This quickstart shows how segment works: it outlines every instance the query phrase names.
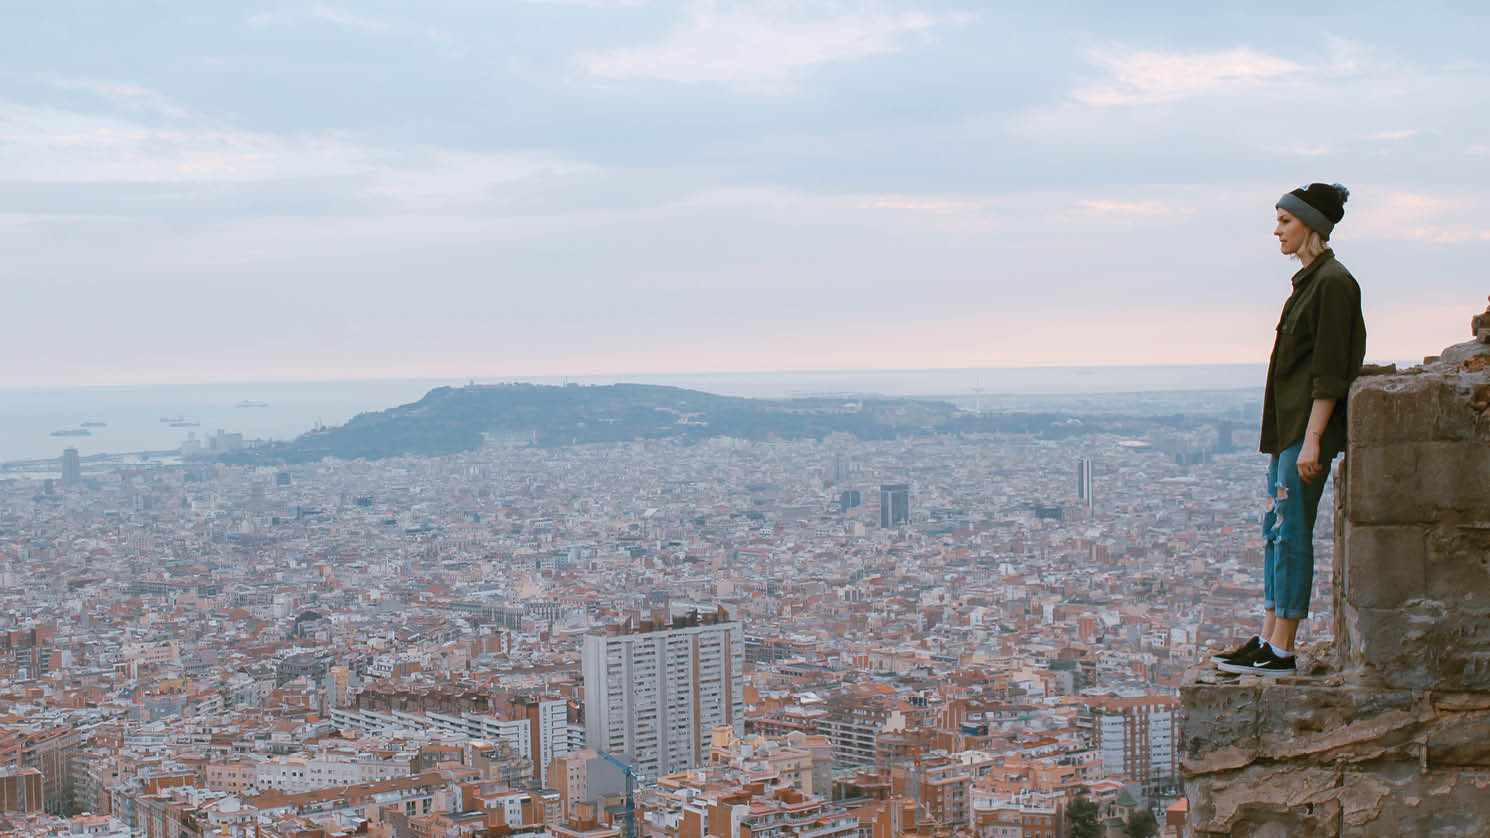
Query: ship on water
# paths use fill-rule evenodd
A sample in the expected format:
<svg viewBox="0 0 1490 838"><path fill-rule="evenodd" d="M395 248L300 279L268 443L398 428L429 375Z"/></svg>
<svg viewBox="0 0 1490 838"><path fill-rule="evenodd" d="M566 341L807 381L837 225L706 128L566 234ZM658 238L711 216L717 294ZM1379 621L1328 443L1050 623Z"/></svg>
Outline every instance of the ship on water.
<svg viewBox="0 0 1490 838"><path fill-rule="evenodd" d="M268 408L268 403L260 401L244 400L237 403L234 407L241 408Z"/></svg>
<svg viewBox="0 0 1490 838"><path fill-rule="evenodd" d="M75 428L73 429L63 429L51 431L50 435L54 437L84 437L92 435L91 431L84 428Z"/></svg>
<svg viewBox="0 0 1490 838"><path fill-rule="evenodd" d="M162 417L159 421L167 424L180 422L184 421L183 417L179 416L174 417Z"/></svg>
<svg viewBox="0 0 1490 838"><path fill-rule="evenodd" d="M170 427L177 428L182 428L199 427L201 422L191 421L176 421L171 423L170 422Z"/></svg>
<svg viewBox="0 0 1490 838"><path fill-rule="evenodd" d="M106 427L107 423L99 421L87 421L80 423L80 427L85 428L99 428Z"/></svg>

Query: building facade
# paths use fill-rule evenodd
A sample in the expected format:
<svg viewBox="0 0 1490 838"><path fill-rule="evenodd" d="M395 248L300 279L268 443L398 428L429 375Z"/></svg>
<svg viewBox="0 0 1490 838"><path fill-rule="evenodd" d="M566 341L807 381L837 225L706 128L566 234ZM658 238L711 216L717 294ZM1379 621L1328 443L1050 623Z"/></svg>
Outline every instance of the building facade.
<svg viewBox="0 0 1490 838"><path fill-rule="evenodd" d="M1151 695L1146 696L1103 699L1092 707L1093 738L1102 755L1103 767L1106 772L1127 778L1149 790L1160 790L1174 787L1179 782L1176 746L1179 736L1179 700L1177 696Z"/></svg>
<svg viewBox="0 0 1490 838"><path fill-rule="evenodd" d="M611 635L594 634L585 636L582 659L586 713L586 746L609 753L650 779L685 770L706 761L713 726L730 726L738 737L744 732L744 634L741 623L706 615L690 626L684 620L657 629L645 621L640 631Z"/></svg>
<svg viewBox="0 0 1490 838"><path fill-rule="evenodd" d="M909 523L909 484L890 484L881 486L880 499L880 526L887 529L904 525Z"/></svg>

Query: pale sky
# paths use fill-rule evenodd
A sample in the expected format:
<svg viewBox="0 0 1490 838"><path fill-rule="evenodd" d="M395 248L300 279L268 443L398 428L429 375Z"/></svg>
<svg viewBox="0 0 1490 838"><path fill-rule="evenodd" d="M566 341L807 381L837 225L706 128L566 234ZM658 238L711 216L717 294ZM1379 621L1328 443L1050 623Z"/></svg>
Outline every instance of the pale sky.
<svg viewBox="0 0 1490 838"><path fill-rule="evenodd" d="M1410 360L1468 338L1468 319L1490 292L1490 19L1486 4L1246 4L580 0L426 0L411 2L49 2L0 4L0 387L200 381L1171 363L1264 363L1293 270L1271 236L1278 195L1311 181L1344 182L1353 192L1333 244L1363 286L1371 360Z"/></svg>

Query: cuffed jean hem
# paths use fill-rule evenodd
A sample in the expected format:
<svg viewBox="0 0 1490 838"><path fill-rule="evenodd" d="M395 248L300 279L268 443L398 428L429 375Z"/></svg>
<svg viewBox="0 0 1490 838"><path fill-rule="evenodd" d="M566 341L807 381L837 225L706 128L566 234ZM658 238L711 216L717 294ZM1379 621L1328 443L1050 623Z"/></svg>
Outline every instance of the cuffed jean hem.
<svg viewBox="0 0 1490 838"><path fill-rule="evenodd" d="M1280 613L1273 602L1265 600L1263 604L1264 611L1275 612L1274 616L1286 619L1299 620L1307 619L1308 615L1307 609L1300 610L1296 609L1283 609Z"/></svg>

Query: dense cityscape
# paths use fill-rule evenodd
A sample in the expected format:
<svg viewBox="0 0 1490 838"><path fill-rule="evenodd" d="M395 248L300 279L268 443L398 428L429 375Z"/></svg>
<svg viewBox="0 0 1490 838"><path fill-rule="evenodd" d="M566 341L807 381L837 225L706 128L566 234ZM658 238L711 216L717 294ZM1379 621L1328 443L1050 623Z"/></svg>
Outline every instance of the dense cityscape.
<svg viewBox="0 0 1490 838"><path fill-rule="evenodd" d="M62 478L0 480L0 829L15 835L278 838L500 836L555 838L853 838L1068 836L1074 810L1118 830L1152 815L1161 836L1180 829L1177 688L1184 668L1253 627L1258 607L1260 456L1229 420L1189 430L1126 436L906 433L894 439L655 440L549 447L496 437L469 453L267 466L196 460L135 465L62 461ZM1331 624L1328 574L1317 574L1310 641ZM1321 557L1329 553L1328 498L1316 534Z"/></svg>

